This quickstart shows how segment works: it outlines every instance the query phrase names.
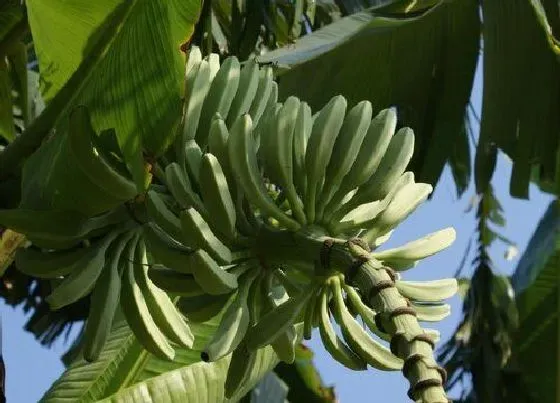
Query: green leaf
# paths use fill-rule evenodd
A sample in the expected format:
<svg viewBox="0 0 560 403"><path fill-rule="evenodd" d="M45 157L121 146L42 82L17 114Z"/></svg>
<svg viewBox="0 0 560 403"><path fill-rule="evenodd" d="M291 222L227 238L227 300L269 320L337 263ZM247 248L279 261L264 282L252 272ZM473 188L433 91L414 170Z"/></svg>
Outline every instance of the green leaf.
<svg viewBox="0 0 560 403"><path fill-rule="evenodd" d="M5 58L0 55L0 136L8 141L12 141L15 137L15 130L12 112L12 107L11 84L7 64Z"/></svg>
<svg viewBox="0 0 560 403"><path fill-rule="evenodd" d="M470 95L478 53L479 41L479 27L478 2L471 0L456 0L438 3L437 7L424 4L419 11L388 17L382 16L380 9L372 9L348 16L311 34L304 36L294 44L259 57L260 62L274 62L288 69L279 75L280 96L296 95L307 101L314 109L322 106L334 95L343 94L351 105L365 99L370 100L376 111L396 104L399 114L399 124L413 128L416 135L416 149L412 167L423 182L435 183L452 152L454 146L463 129L465 112Z"/></svg>
<svg viewBox="0 0 560 403"><path fill-rule="evenodd" d="M560 100L557 89L560 84L560 67L557 56L550 47L546 34L529 1L523 0L498 0L482 3L484 22L483 39L484 43L483 88L483 99L479 146L476 169L479 180L477 187L480 192L491 176L487 172L495 166L482 163L484 159L491 161L486 156L492 147L499 147L514 161L509 191L514 197L527 198L529 183L533 166L539 166L540 180L553 181L556 175L557 154L560 144L560 122L557 118L557 112L560 108ZM560 18L558 14L558 3L554 0L543 0L544 10L548 10L552 29L556 31L560 28Z"/></svg>
<svg viewBox="0 0 560 403"><path fill-rule="evenodd" d="M108 0L85 3L78 0L45 2L37 0L30 0L26 3L43 81L43 94L46 101L52 103L66 86L75 71L83 69L70 95L64 99L64 103L82 104L90 107L96 131L111 128L116 130L120 146L138 186L143 186L144 170L142 162L142 146L150 154L161 154L172 141L174 134L173 128L180 116L184 57L179 47L191 36L200 8L200 2L195 0L158 2L139 0L123 2Z"/></svg>
<svg viewBox="0 0 560 403"><path fill-rule="evenodd" d="M558 360L552 357L558 357L558 352L560 348L558 319L560 310L559 296L560 290L560 278L558 270L560 266L560 207L557 201L553 201L542 218L522 257L512 278L512 284L517 295L517 303L519 314L520 326L516 343L519 365L522 369L528 388L538 395L538 402L549 403L556 402L558 383Z"/></svg>
<svg viewBox="0 0 560 403"><path fill-rule="evenodd" d="M19 1L10 0L0 2L0 58L4 55L9 48L13 45L14 41L18 40L22 33L25 32L26 26L23 9Z"/></svg>
<svg viewBox="0 0 560 403"><path fill-rule="evenodd" d="M65 401L80 402L135 402L142 403L146 401L167 402L206 402L211 403L223 400L223 388L229 362L229 356L214 363L205 363L200 360L200 352L217 327L218 319L201 324L190 323L195 338L195 344L192 350L176 348L176 356L174 362L164 361L143 350L126 324L121 322L114 326L111 336L98 361L87 363L81 359L72 364L47 392L41 401L56 403ZM277 358L270 347L259 350L256 364L247 383L231 401L236 401L250 389L277 363Z"/></svg>

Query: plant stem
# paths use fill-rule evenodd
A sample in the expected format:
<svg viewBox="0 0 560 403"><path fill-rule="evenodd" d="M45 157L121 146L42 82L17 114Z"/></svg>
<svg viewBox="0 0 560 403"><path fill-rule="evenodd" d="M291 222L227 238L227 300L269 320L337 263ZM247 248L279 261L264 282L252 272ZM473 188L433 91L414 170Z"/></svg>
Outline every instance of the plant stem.
<svg viewBox="0 0 560 403"><path fill-rule="evenodd" d="M408 300L401 295L395 286L395 276L390 268L383 267L369 258L369 251L353 246L354 253L358 252L357 257L362 260L362 264L358 267L355 274L350 280L359 290L365 301L373 310L380 313L380 317L385 319L383 323L383 328L391 337L390 346L393 353L404 360L403 373L410 383L408 394L411 400L421 403L448 403L444 387L446 373L437 363L434 357L434 342L426 334L419 324L414 311L409 305Z"/></svg>
<svg viewBox="0 0 560 403"><path fill-rule="evenodd" d="M292 232L263 226L257 237L256 251L259 256L266 257L265 264L282 264L299 268L316 278L328 277L335 271L345 274L346 282L358 288L366 304L383 318L383 331L391 336L390 346L393 353L404 360L403 373L410 383L409 396L412 400L422 403L449 403L443 386L445 382L445 371L437 363L434 357L434 341L424 331L419 324L415 312L409 305L409 301L401 295L395 285L395 275L393 270L370 258L370 253L367 247L358 240L338 240L330 238L313 229L305 231Z"/></svg>

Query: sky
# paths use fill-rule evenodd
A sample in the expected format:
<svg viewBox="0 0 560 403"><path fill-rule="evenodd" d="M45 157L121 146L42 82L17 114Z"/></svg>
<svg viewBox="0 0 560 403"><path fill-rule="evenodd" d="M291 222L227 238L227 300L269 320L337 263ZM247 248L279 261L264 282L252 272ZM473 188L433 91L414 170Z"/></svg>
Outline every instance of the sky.
<svg viewBox="0 0 560 403"><path fill-rule="evenodd" d="M453 226L457 233L457 238L453 245L436 256L427 259L404 275L402 279L425 280L453 277L468 243L475 230L474 212L466 212L474 193L472 184L461 199L457 199L455 188L450 171L447 167L436 188L432 199L420 207L396 230L391 238L383 247L394 247L446 227ZM60 376L64 369L59 357L70 347L61 339L50 349L42 348L31 334L22 330L26 320L21 309L14 309L0 301L0 312L2 323L2 350L6 367L6 390L8 403L33 403L38 401L54 380ZM332 359L322 346L319 334L315 332L311 341L306 343L315 351L315 362L326 385L334 385L338 400L342 403L380 402L397 403L406 402L407 383L400 372L385 373L374 369L357 373L347 369ZM501 274L510 274L514 271L519 258L523 252L539 220L544 213L552 197L544 194L531 184L530 201L514 199L509 196L509 182L511 174L511 163L501 154L493 182L496 195L502 204L507 222L503 231L517 246L520 252L518 256L508 262L504 257L506 246L497 242L490 251L497 270ZM458 296L449 300L453 313L442 322L432 326L440 331L442 341L447 340L452 334L461 317L462 302ZM477 69L472 98L473 109L480 112L481 96L481 69ZM468 264L464 271L465 276L473 271ZM73 329L74 336L78 329Z"/></svg>

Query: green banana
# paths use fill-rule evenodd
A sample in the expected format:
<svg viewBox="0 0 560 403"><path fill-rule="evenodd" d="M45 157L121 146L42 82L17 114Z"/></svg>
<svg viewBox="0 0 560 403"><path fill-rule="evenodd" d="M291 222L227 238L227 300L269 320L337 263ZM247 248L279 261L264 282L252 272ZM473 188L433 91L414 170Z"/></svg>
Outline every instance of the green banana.
<svg viewBox="0 0 560 403"><path fill-rule="evenodd" d="M203 294L203 295L188 297L184 297L180 298L177 304L179 310L188 318L190 322L199 323L203 323L208 321L218 315L227 306L232 294L215 295Z"/></svg>
<svg viewBox="0 0 560 403"><path fill-rule="evenodd" d="M403 361L391 353L389 349L370 337L348 311L344 303L339 278L333 278L331 282L331 290L333 294L334 306L334 310L333 314L336 322L340 325L344 339L355 352L370 365L377 369L389 371L402 369Z"/></svg>
<svg viewBox="0 0 560 403"><path fill-rule="evenodd" d="M259 80L259 67L255 60L252 59L247 61L240 73L239 83L236 94L234 98L227 116L226 120L229 126L240 116L249 112L252 103L258 88Z"/></svg>
<svg viewBox="0 0 560 403"><path fill-rule="evenodd" d="M262 212L275 218L282 225L291 230L295 230L299 229L301 225L286 215L274 202L270 197L263 182L257 165L255 145L252 133L252 126L251 119L248 115L244 115L237 120L231 129L228 141L228 149L229 157L232 169L244 192L248 200L262 210Z"/></svg>
<svg viewBox="0 0 560 403"><path fill-rule="evenodd" d="M206 251L200 249L189 256L190 262L190 269L196 281L206 293L213 295L217 295L229 293L237 288L238 284L236 275L225 270L216 263Z"/></svg>
<svg viewBox="0 0 560 403"><path fill-rule="evenodd" d="M170 237L162 230L153 223L148 223L143 225L143 237L148 247L148 251L154 260L175 271L188 274L191 273L190 261L191 249L186 247Z"/></svg>
<svg viewBox="0 0 560 403"><path fill-rule="evenodd" d="M21 209L14 209L0 210L0 225L25 235L32 240L36 238L47 241L67 243L71 246L77 244L89 235L98 231L129 220L125 207L119 207L97 216L92 217L88 217L79 213L68 211L58 211L56 210L44 211Z"/></svg>
<svg viewBox="0 0 560 403"><path fill-rule="evenodd" d="M271 342L271 346L278 357L280 361L288 364L292 364L295 360L295 351L298 341L298 335L295 324L291 324L284 331L280 332L278 336Z"/></svg>
<svg viewBox="0 0 560 403"><path fill-rule="evenodd" d="M300 107L300 100L294 97L289 97L278 112L277 117L273 121L272 127L269 134L270 138L268 143L269 151L269 164L274 172L277 183L285 192L294 216L302 225L306 225L306 220L302 202L298 195L294 184L293 175L293 146L294 133L296 126L296 122Z"/></svg>
<svg viewBox="0 0 560 403"><path fill-rule="evenodd" d="M231 252L228 247L221 242L214 234L207 223L197 210L191 207L181 211L180 218L184 242L194 249L205 249L215 260L221 264L226 264L230 263L232 259Z"/></svg>
<svg viewBox="0 0 560 403"><path fill-rule="evenodd" d="M251 117L255 126L258 126L260 119L264 112L271 94L273 87L273 71L271 67L266 67L261 69L259 75L259 80L257 90L251 105L248 112Z"/></svg>
<svg viewBox="0 0 560 403"><path fill-rule="evenodd" d="M197 190L199 185L199 171L202 157L203 153L199 145L193 140L188 140L184 145L184 159L179 160L183 162L183 172L186 172L188 176L193 189Z"/></svg>
<svg viewBox="0 0 560 403"><path fill-rule="evenodd" d="M414 262L433 255L450 246L455 239L456 234L454 228L448 228L435 232L417 240L408 243L400 247L389 249L379 252L372 252L371 257L383 262L396 270L402 267L410 267L410 262Z"/></svg>
<svg viewBox="0 0 560 403"><path fill-rule="evenodd" d="M390 341L392 337L388 334L380 331L375 321L376 313L362 301L361 297L357 291L352 287L344 283L344 289L346 293L348 302L349 304L348 308L351 309L359 315L362 319L365 324L369 329L373 333L377 336L386 341Z"/></svg>
<svg viewBox="0 0 560 403"><path fill-rule="evenodd" d="M158 287L172 294L188 297L204 295L205 292L196 281L192 275L179 272L157 265L152 265L148 271L148 275L151 281Z"/></svg>
<svg viewBox="0 0 560 403"><path fill-rule="evenodd" d="M304 308L312 294L310 289L304 289L298 296L289 298L287 301L274 308L269 312L262 316L257 324L248 330L246 337L247 346L250 350L254 350L272 343L275 339L289 327L295 323L300 313ZM313 284L311 287L315 287Z"/></svg>
<svg viewBox="0 0 560 403"><path fill-rule="evenodd" d="M396 280L395 285L401 295L414 301L429 302L438 302L451 297L457 292L457 281L453 278L445 279L429 281L406 281Z"/></svg>
<svg viewBox="0 0 560 403"><path fill-rule="evenodd" d="M180 242L183 238L181 227L181 223L178 216L174 212L170 210L161 196L156 191L151 190L146 193L146 206L148 214L155 224L170 236L177 241Z"/></svg>
<svg viewBox="0 0 560 403"><path fill-rule="evenodd" d="M243 339L250 324L250 310L247 301L250 288L258 272L254 270L249 272L243 280L236 296L223 315L217 330L212 338L206 346L201 354L202 360L206 362L213 362L223 357L236 349Z"/></svg>
<svg viewBox="0 0 560 403"><path fill-rule="evenodd" d="M200 211L204 211L203 203L198 194L193 190L188 176L181 166L175 162L174 162L166 166L165 172L166 184L174 198L182 208L186 208L193 207Z"/></svg>
<svg viewBox="0 0 560 403"><path fill-rule="evenodd" d="M208 153L203 156L200 171L200 189L203 201L206 207L211 224L230 241L237 237L236 226L236 212L235 207L228 185L227 179L217 158L213 155Z"/></svg>
<svg viewBox="0 0 560 403"><path fill-rule="evenodd" d="M385 210L381 213L373 220L370 229L361 237L368 243L389 231L409 216L422 202L426 200L428 196L432 191L432 185L421 183L414 183L405 186L397 191Z"/></svg>
<svg viewBox="0 0 560 403"><path fill-rule="evenodd" d="M317 201L317 214L319 221L322 217L325 206L339 188L344 178L352 167L360 151L360 148L370 126L372 115L372 104L368 101L362 101L349 111L344 120L342 127L333 147L333 151L327 168L325 174L325 181L323 191Z"/></svg>
<svg viewBox="0 0 560 403"><path fill-rule="evenodd" d="M442 320L451 314L450 304L432 304L412 303L411 306L416 311L418 320L426 322L437 322Z"/></svg>
<svg viewBox="0 0 560 403"><path fill-rule="evenodd" d="M313 125L311 108L305 102L301 102L299 108L295 124L295 128L293 136L293 177L292 179L299 194L304 200L306 196L307 176L305 163L307 144L309 138L311 134L312 126Z"/></svg>
<svg viewBox="0 0 560 403"><path fill-rule="evenodd" d="M341 96L334 96L321 111L313 123L313 128L307 146L305 164L307 172L307 187L305 203L305 210L309 224L315 222L316 199L319 197L322 190L322 184L327 166L329 162L336 139L342 126L347 105L345 98Z"/></svg>
<svg viewBox="0 0 560 403"><path fill-rule="evenodd" d="M342 207L337 213L332 215L330 223L330 228L336 233L349 231L359 229L366 229L371 227L378 215L384 211L392 201L396 193L401 189L414 183L414 174L411 172L405 172L395 184L389 193L381 200L371 201L367 203L361 204L346 214L347 208Z"/></svg>
<svg viewBox="0 0 560 403"><path fill-rule="evenodd" d="M404 172L412 156L414 148L414 135L411 129L407 128L402 128L393 136L385 154L374 174L363 184L359 188L357 192L354 196L348 203L348 205L354 207L366 202L383 199L391 190L397 180Z"/></svg>
<svg viewBox="0 0 560 403"><path fill-rule="evenodd" d="M68 250L45 252L33 247L22 248L18 248L15 255L15 264L17 269L21 272L29 276L48 279L69 275L76 267L76 262L81 261L84 256L90 253L89 247L80 246L73 249Z"/></svg>
<svg viewBox="0 0 560 403"><path fill-rule="evenodd" d="M350 349L336 334L331 322L328 305L328 297L329 289L325 287L321 292L316 304L316 310L320 319L319 322L319 329L322 342L326 349L334 359L346 367L355 370L367 370L367 363Z"/></svg>
<svg viewBox="0 0 560 403"><path fill-rule="evenodd" d="M255 351L249 351L244 343L243 342L233 351L228 370L225 385L225 397L229 399L240 389L243 387L249 377L256 362L257 354Z"/></svg>
<svg viewBox="0 0 560 403"><path fill-rule="evenodd" d="M92 291L89 312L84 328L82 341L83 345L83 356L85 360L91 362L97 360L110 334L114 316L119 303L121 284L119 269L121 262L121 254L134 235L133 231L131 233L120 235L107 251L108 257L108 264L101 273Z"/></svg>
<svg viewBox="0 0 560 403"><path fill-rule="evenodd" d="M238 89L240 78L240 64L236 57L232 56L225 59L211 84L210 89L203 105L200 121L196 137L196 142L204 149L207 144L207 138L210 126L215 113L219 113L223 117L227 117L231 106Z"/></svg>
<svg viewBox="0 0 560 403"><path fill-rule="evenodd" d="M376 171L389 145L397 124L396 112L394 108L390 108L382 111L372 120L366 135L361 144L360 150L350 170L344 178L340 186L326 206L324 216L327 221L330 219L330 215L340 207L342 201L349 192L365 183Z"/></svg>
<svg viewBox="0 0 560 403"><path fill-rule="evenodd" d="M212 81L211 74L211 68L209 62L203 59L194 69L195 71L191 87L187 89L189 92L185 104L183 115L183 124L181 141L184 145L187 141L195 139L204 100L209 90Z"/></svg>
<svg viewBox="0 0 560 403"><path fill-rule="evenodd" d="M169 339L187 348L191 348L194 341L194 337L188 325L183 318L168 295L151 281L148 275L148 263L145 245L141 239L136 246L134 271L135 280L143 295L147 307L154 321L163 334Z"/></svg>
<svg viewBox="0 0 560 403"><path fill-rule="evenodd" d="M124 268L122 279L121 294L120 302L123 313L131 329L138 340L146 350L163 359L173 360L175 355L175 350L169 342L166 337L158 327L149 311L147 304L141 289L138 284L135 274L135 262L136 250L139 239L137 238L128 245L128 261Z"/></svg>
<svg viewBox="0 0 560 403"><path fill-rule="evenodd" d="M89 247L89 253L85 254L80 260L75 263L75 267L70 273L52 292L46 299L51 309L56 310L73 303L87 295L91 291L100 275L105 264L106 257L105 257L107 249L117 236L118 232L113 231L107 235L102 239Z"/></svg>

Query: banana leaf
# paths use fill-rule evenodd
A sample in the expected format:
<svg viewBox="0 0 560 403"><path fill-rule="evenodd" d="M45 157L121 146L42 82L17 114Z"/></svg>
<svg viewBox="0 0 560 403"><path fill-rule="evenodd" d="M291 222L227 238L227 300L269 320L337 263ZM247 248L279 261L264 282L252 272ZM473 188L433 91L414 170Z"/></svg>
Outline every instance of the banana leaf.
<svg viewBox="0 0 560 403"><path fill-rule="evenodd" d="M537 402L548 403L557 402L558 390L560 386L559 377L560 372L558 367L560 346L559 322L560 302L560 205L556 199L551 204L542 218L521 259L512 278L512 284L516 293L517 304L519 313L520 327L515 343L519 364L528 387L537 397Z"/></svg>
<svg viewBox="0 0 560 403"><path fill-rule="evenodd" d="M400 125L413 127L416 135L415 157L411 166L422 182L436 183L446 162L458 160L451 155L468 155L468 150L457 150L457 147L468 147L464 125L464 118L470 95L479 50L480 26L477 0L454 0L443 2L422 2L414 7L408 2L397 2L386 7L377 7L345 17L300 39L293 44L258 57L260 63L271 63L279 68L278 78L281 98L296 94L316 109L323 105L334 95L343 94L349 101L350 106L364 99L370 100L377 111L393 105L397 107ZM454 170L461 178L460 183L467 183L469 172L462 167ZM411 7L401 9L402 3L406 3Z"/></svg>
<svg viewBox="0 0 560 403"><path fill-rule="evenodd" d="M217 327L219 319L215 318L203 324L190 324L195 338L195 344L192 350L177 349L175 360L171 362L159 359L142 349L127 325L121 321L114 326L110 339L96 362L89 364L81 359L76 360L42 397L41 402L125 402L129 403L150 401L212 403L224 400L224 384L230 357L228 356L214 363L205 363L200 360L200 352ZM248 381L231 400L237 401L256 385L259 380L276 365L277 359L272 348L259 349L257 360Z"/></svg>
<svg viewBox="0 0 560 403"><path fill-rule="evenodd" d="M162 153L173 139L175 126L180 116L183 76L184 55L179 48L189 39L200 10L200 2L196 0L160 2L137 0L123 2L112 0L91 2L58 0L48 2L29 0L26 5L42 80L42 93L47 105L43 119L38 119L31 135L9 155L3 156L0 166L7 171L16 154L32 152L48 132L57 124L60 132L64 127L64 117L75 104L88 105L91 109L96 130L112 128L116 130L120 146L138 186L143 188L145 176L142 151L155 155Z"/></svg>

